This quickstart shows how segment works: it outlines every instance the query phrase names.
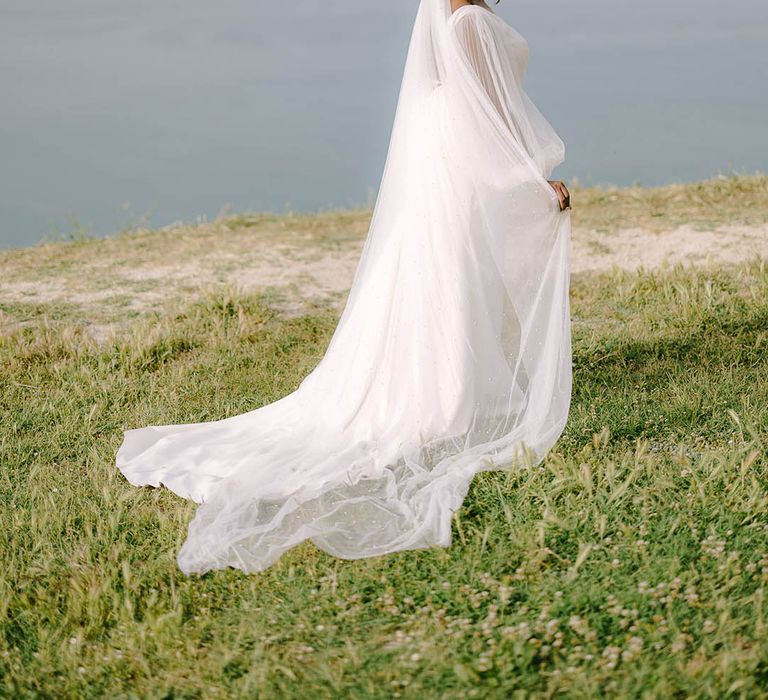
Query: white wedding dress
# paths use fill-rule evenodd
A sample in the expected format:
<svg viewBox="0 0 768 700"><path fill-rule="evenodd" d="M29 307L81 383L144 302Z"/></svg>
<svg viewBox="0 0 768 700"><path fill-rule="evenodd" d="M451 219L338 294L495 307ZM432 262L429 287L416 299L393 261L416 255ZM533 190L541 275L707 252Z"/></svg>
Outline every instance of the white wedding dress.
<svg viewBox="0 0 768 700"><path fill-rule="evenodd" d="M209 423L155 426L126 431L116 464L132 485L163 485L200 504L177 559L186 574L233 566L249 573L265 569L289 548L308 539L330 554L349 559L450 543L452 513L460 507L474 475L482 470L524 468L541 460L563 431L571 399L571 354L568 304L570 220L546 179L563 157L563 144L520 87L528 57L526 41L490 9L466 5L451 15L449 0L422 0L415 22L384 173L370 228L345 309L323 359L291 395L255 411Z"/></svg>

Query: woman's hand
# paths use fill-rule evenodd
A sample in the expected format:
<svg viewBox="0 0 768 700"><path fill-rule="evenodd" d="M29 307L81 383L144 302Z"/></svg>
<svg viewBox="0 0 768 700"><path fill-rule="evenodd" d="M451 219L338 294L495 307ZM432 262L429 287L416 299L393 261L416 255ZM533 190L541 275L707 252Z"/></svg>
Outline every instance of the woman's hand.
<svg viewBox="0 0 768 700"><path fill-rule="evenodd" d="M565 184L561 181L548 181L548 182L558 196L560 211L570 208L570 194Z"/></svg>

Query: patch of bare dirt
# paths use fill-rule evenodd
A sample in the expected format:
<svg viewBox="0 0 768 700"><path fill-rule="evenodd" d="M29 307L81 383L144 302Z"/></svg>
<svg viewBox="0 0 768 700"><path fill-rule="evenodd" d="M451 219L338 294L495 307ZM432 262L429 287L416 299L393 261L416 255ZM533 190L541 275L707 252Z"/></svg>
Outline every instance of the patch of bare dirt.
<svg viewBox="0 0 768 700"><path fill-rule="evenodd" d="M652 269L680 264L685 265L732 264L757 258L768 258L768 226L753 227L729 224L711 231L701 231L688 226L682 226L670 231L655 233L642 229L632 228L604 234L592 231L574 230L572 250L572 269L574 274L589 272L603 272L615 268L634 270L641 268Z"/></svg>
<svg viewBox="0 0 768 700"><path fill-rule="evenodd" d="M80 253L76 263L40 271L26 259L13 267L0 261L0 305L20 305L22 321L24 305L64 304L78 309L77 316L88 323L92 336L104 340L135 317L156 309L165 302L192 296L200 291L227 285L246 292L269 292L279 309L285 314L298 314L315 304L343 305L364 243L360 236L346 236L330 245L237 234L224 239L211 239L206 255L187 255L191 236L162 240L162 250L144 250L148 239L142 239L141 250L120 248L111 262L107 250L95 252L92 261ZM574 228L572 243L572 274L606 272L615 268L629 270L658 268L662 266L728 264L768 257L768 226L725 225L705 232L686 225L660 234L635 227L608 233ZM20 315L12 310L3 317L18 324ZM3 265L10 266L4 275Z"/></svg>

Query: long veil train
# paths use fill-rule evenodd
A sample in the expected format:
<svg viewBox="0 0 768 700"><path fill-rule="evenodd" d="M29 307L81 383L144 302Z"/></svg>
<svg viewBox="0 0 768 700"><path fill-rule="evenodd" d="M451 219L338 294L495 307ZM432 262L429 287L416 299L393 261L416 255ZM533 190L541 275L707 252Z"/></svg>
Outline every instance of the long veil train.
<svg viewBox="0 0 768 700"><path fill-rule="evenodd" d="M116 464L133 485L164 486L200 503L177 561L186 574L231 566L250 572L264 570L289 548L306 539L337 557L356 558L450 543L452 512L459 508L476 472L519 466L524 451L539 461L563 431L570 403L571 357L568 293L569 212L560 212L556 196L546 179L563 157L563 143L524 93L521 85L528 57L526 40L490 10L471 4L451 13L449 0L421 0L412 35L385 168L370 227L348 300L324 358L293 393L270 405L223 420L197 424L153 426L126 431Z"/></svg>

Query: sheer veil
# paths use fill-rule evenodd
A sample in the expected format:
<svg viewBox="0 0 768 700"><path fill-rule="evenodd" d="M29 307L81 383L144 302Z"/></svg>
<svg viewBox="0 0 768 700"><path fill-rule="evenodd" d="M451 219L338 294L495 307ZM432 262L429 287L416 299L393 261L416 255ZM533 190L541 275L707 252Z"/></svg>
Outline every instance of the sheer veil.
<svg viewBox="0 0 768 700"><path fill-rule="evenodd" d="M369 230L347 303L323 359L294 392L274 403L248 413L209 423L153 426L126 431L116 465L134 485L162 485L200 503L177 561L187 574L230 566L251 572L266 569L289 548L307 539L334 556L357 558L451 543L451 514L460 507L474 475L482 470L524 468L542 459L564 429L570 401L571 369L568 293L569 212L560 212L556 196L545 180L564 156L563 143L521 88L528 55L526 40L499 17L481 6L464 6L452 14L449 0L422 0L415 20L385 167Z"/></svg>

